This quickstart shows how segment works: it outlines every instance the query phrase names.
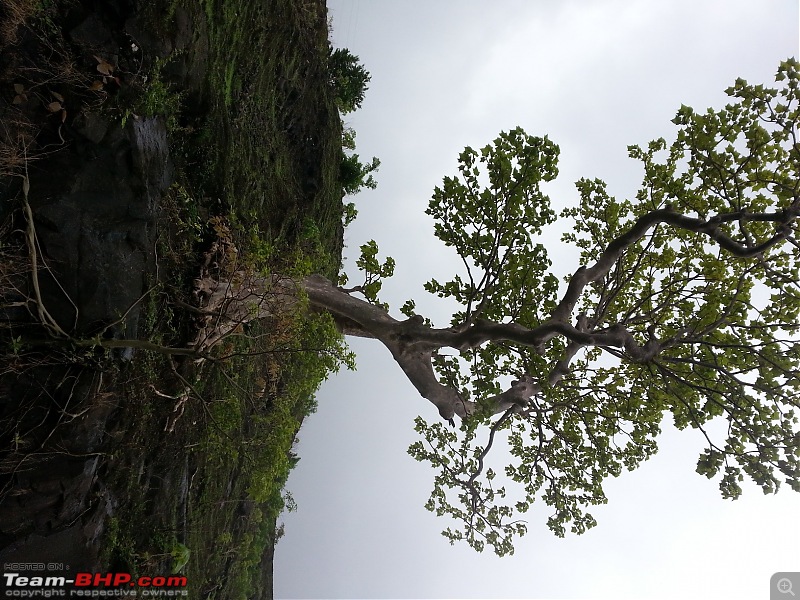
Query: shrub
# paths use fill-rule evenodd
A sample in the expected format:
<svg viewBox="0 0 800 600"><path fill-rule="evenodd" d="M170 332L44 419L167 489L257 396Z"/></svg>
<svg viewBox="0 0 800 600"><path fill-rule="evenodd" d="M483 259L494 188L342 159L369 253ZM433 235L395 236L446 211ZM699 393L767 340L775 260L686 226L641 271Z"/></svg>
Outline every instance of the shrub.
<svg viewBox="0 0 800 600"><path fill-rule="evenodd" d="M359 58L345 49L337 49L331 51L329 58L329 80L335 94L337 107L343 115L354 111L361 107L371 76L359 62Z"/></svg>
<svg viewBox="0 0 800 600"><path fill-rule="evenodd" d="M374 156L371 162L366 165L360 162L358 154L347 155L343 153L340 167L339 178L343 191L345 195L351 195L355 194L365 187L373 190L378 186L372 174L380 167L380 160Z"/></svg>

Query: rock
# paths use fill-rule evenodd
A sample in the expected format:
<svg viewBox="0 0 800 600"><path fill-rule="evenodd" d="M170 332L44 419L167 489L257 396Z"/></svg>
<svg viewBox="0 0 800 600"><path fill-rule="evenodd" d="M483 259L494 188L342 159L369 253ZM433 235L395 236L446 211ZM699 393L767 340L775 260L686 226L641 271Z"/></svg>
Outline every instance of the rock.
<svg viewBox="0 0 800 600"><path fill-rule="evenodd" d="M33 213L39 252L39 277L44 305L62 328L79 338L97 334L122 339L137 339L141 300L149 273L154 272L156 229L162 195L171 183L173 175L164 122L159 118L130 119L125 126L89 109L65 122L48 153L29 163L29 202ZM0 418L15 419L18 430L30 432L22 447L8 445L1 458L6 470L10 492L0 496L0 562L64 562L68 556L72 569L95 570L102 568L98 544L117 502L97 475L104 472L109 429L118 408L115 398L97 398L99 374L90 368L48 363L0 380ZM124 0L96 4L118 16L119 23L95 14L84 16L69 34L74 43L107 59L121 51L112 41L129 13ZM0 192L19 195L19 182ZM122 348L119 353L130 360L132 349ZM7 319L17 314L6 310L0 316Z"/></svg>
<svg viewBox="0 0 800 600"><path fill-rule="evenodd" d="M90 544L80 526L73 526L66 529L47 535L33 533L16 541L0 550L0 563L47 563L63 564L67 559L71 571L92 571L98 569L100 548Z"/></svg>
<svg viewBox="0 0 800 600"><path fill-rule="evenodd" d="M72 123L72 129L77 133L85 138L94 144L99 144L103 139L109 128L109 123L104 117L94 112L82 112L76 116Z"/></svg>
<svg viewBox="0 0 800 600"><path fill-rule="evenodd" d="M101 2L50 3L58 6L55 36L81 79L51 88L49 82L38 84L42 94L52 90L64 96L65 113L46 114L39 96L31 93L25 104L11 105L12 81L0 101L0 120L9 122L15 111L24 110L39 125L39 118L47 121L36 142L47 150L30 162L30 200L41 256L39 273L46 307L64 329L82 338L99 332L122 339L138 337L141 296L154 269L156 225L160 215L160 201L173 176L164 122L158 118L129 119L124 127L113 116L119 108L125 108L156 57L168 58L160 67L160 78L183 94L182 125L205 116L206 75L210 60L206 19L202 7L136 0L105 0ZM127 517L129 489L119 489L120 472L141 473L139 490L156 507L176 505L177 525L186 535L193 479L198 466L170 465L171 455L155 461L148 454L131 456L123 436L135 427L124 419L115 393L98 395L100 371L74 364L48 364L17 374L9 368L0 379L0 418L15 425L6 428L5 449L0 459L6 470L7 495L0 495L0 562L70 562L73 570L100 571L115 566L101 563L100 550L108 551L108 518L119 510L119 518ZM15 226L25 227L20 215L21 178L0 178L0 219L15 216ZM113 64L120 81L108 81L101 92L90 92L91 81L101 78L94 55ZM40 43L32 39L17 62L1 61L7 74L21 65L39 65ZM26 307L0 309L0 319L28 325L32 320ZM28 435L18 446L12 435L19 430ZM132 348L119 348L119 357L131 359ZM174 9L174 19L165 19L166 8ZM0 60L8 57L7 48L0 48ZM102 97L114 100L98 106ZM103 391L113 389L106 380ZM20 288L25 293L26 275Z"/></svg>
<svg viewBox="0 0 800 600"><path fill-rule="evenodd" d="M69 35L73 42L107 55L116 52L117 46L113 40L110 28L102 21L98 15L94 13L90 13L81 23L70 31Z"/></svg>
<svg viewBox="0 0 800 600"><path fill-rule="evenodd" d="M161 197L171 182L172 168L169 158L165 126L159 118L134 120L123 130L117 125L108 125L99 117L87 115L78 130L85 139L73 156L56 158L69 164L56 172L71 174L58 182L39 182L32 176L32 202L39 241L51 273L42 273L42 285L45 303L63 329L91 336L103 330L108 337L131 339L136 338L140 308L137 304L145 290L145 275L153 266L156 221Z"/></svg>

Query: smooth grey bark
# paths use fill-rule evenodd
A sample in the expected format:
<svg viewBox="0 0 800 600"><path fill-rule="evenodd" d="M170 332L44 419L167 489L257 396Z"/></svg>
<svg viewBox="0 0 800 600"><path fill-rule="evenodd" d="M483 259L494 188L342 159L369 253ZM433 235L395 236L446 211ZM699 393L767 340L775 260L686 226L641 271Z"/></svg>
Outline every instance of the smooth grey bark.
<svg viewBox="0 0 800 600"><path fill-rule="evenodd" d="M790 225L800 213L800 201L796 200L788 208L771 213L745 214L740 211L720 214L705 220L679 214L670 208L655 210L641 216L622 234L611 242L592 265L580 267L570 279L563 296L547 320L532 329L513 322L500 323L474 317L459 327L437 328L426 325L421 315L402 320L394 319L382 308L352 295L353 290L343 290L321 275L312 275L298 280L282 276L254 277L238 272L227 282L203 280L197 282L198 288L207 297L206 308L198 310L211 322L195 339L195 347L208 348L244 322L296 306L301 292L305 294L312 309L330 313L343 334L377 339L388 349L409 380L421 395L435 405L443 419L464 418L477 411L477 403L463 399L457 390L440 382L434 372L433 359L440 349L473 350L487 343L507 342L532 348L542 353L547 342L558 335L568 344L560 359L547 374L525 374L510 384L509 389L485 401L495 415L510 410L526 414L533 410L531 399L545 387L555 385L569 372L571 359L584 347L617 348L624 352L627 360L644 363L651 361L665 349L682 341L678 339L659 340L651 327L646 343L639 343L622 323L593 331L586 316L573 314L584 289L605 277L628 249L660 224L706 236L738 258L756 257L771 247L785 240L795 243ZM775 222L775 234L760 245L736 242L719 227L724 223L743 220Z"/></svg>
<svg viewBox="0 0 800 600"><path fill-rule="evenodd" d="M679 340L659 340L651 327L646 343L640 344L621 323L600 331L591 331L585 315L572 315L586 286L606 276L628 248L644 237L652 229L661 224L706 236L732 255L739 258L755 257L785 240L795 243L790 225L800 213L800 201L796 200L789 207L774 212L753 214L740 211L719 214L705 220L680 214L670 207L651 211L638 218L627 230L608 245L593 265L580 267L570 279L563 297L546 321L532 329L513 323L499 323L481 319L472 320L460 327L441 329L427 326L419 315L402 321L394 319L381 308L352 296L320 275L304 278L302 285L313 307L330 312L340 324L343 332L377 339L385 345L419 393L435 405L444 419L463 418L476 411L477 404L463 399L457 390L443 384L436 377L432 363L435 353L442 348L461 350L474 349L486 343L509 342L543 352L545 343L559 335L568 341L563 355L550 372L538 379L529 373L512 382L507 390L487 400L495 415L511 409L524 413L531 410L531 398L542 391L544 385L555 386L568 371L571 360L584 347L615 347L624 351L628 360L647 363ZM725 223L745 221L775 222L775 234L760 244L742 243L727 235L721 227Z"/></svg>
<svg viewBox="0 0 800 600"><path fill-rule="evenodd" d="M422 317L415 316L405 320L394 319L378 306L352 296L322 276L314 275L302 279L301 286L308 296L311 306L329 312L338 323L343 323L342 331L379 340L390 352L411 383L421 395L435 405L444 419L463 418L475 412L478 405L461 397L457 390L440 382L433 369L433 358L437 351L447 347L459 350L473 349L491 341L510 341L537 348L556 335L563 335L572 341L564 357L546 378L548 385L555 385L568 370L568 363L580 348L589 345L618 346L646 361L658 351L659 345L655 340L641 347L629 332L620 326L608 332L590 333L568 324L548 321L533 330L513 323L505 324L482 320L460 328L434 328L424 324ZM511 383L506 391L488 399L487 404L495 415L516 406L521 413L528 407L531 398L544 387L529 374Z"/></svg>

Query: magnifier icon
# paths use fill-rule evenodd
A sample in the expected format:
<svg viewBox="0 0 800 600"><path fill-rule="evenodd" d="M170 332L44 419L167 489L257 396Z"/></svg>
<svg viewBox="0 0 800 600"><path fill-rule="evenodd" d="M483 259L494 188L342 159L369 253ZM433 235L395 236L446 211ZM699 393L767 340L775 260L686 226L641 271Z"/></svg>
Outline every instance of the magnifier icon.
<svg viewBox="0 0 800 600"><path fill-rule="evenodd" d="M779 592L783 594L791 594L794 598L795 594L792 589L792 581L787 578L782 578L778 580L776 585Z"/></svg>

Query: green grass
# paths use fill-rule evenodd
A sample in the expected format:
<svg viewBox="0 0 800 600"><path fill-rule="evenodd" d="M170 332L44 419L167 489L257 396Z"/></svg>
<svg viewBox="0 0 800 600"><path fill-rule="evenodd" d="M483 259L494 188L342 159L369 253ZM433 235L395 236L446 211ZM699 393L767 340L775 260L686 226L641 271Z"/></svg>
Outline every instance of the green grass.
<svg viewBox="0 0 800 600"><path fill-rule="evenodd" d="M267 239L295 243L303 218L310 217L318 226L329 256L322 269L331 274L340 266L342 205L338 171L341 148L341 122L327 83L327 24L324 3L280 0L269 2L225 2L209 0L205 3L211 40L208 99L211 108L208 126L214 133L222 159L214 162L207 183L246 227L255 224Z"/></svg>
<svg viewBox="0 0 800 600"><path fill-rule="evenodd" d="M275 540L275 520L284 506L282 489L295 460L289 452L303 416L314 409L313 396L318 384L333 364L316 358L316 352L302 351L308 348L320 348L332 340L329 323L321 319L298 319L293 323L283 323L281 327L288 328L281 343L276 348L262 348L264 368L249 357L236 358L228 365L219 365L209 371L199 391L212 401L207 405L206 434L198 450L205 462L196 477L203 482L193 503L194 511L188 545L193 557L188 569L189 579L195 583L204 582L200 589L205 597L246 597L256 588L261 577L261 558L269 552ZM219 579L219 565L227 565L223 578Z"/></svg>
<svg viewBox="0 0 800 600"><path fill-rule="evenodd" d="M167 81L163 72L169 59L156 58L149 72L146 84L142 86L142 90L132 108L133 114L146 117L159 116L164 118L168 130L175 133L178 128L179 119L184 95Z"/></svg>
<svg viewBox="0 0 800 600"><path fill-rule="evenodd" d="M180 309L177 300L190 303L192 282L214 235L213 221L229 224L242 264L256 271L302 275L317 271L334 278L341 262L343 205L339 171L341 156L341 121L327 80L327 14L323 0L203 0L159 0L146 6L154 31L170 32L180 10L189 15L197 35L208 34L207 57L188 53L208 68L201 90L182 90L171 81L172 57L145 56L142 76L102 107L107 117L160 116L166 119L178 178L163 200L157 249L159 268L142 303L139 337L165 346L184 345L196 328L192 315ZM325 376L351 359L329 317L299 312L248 325L244 335L219 346L218 356L240 354L222 362L209 361L200 369L158 353L137 352L132 363L104 372L104 392L123 399L110 431L102 481L118 504L104 531L104 562L108 569L151 575L169 574L180 562L189 582L191 597L227 599L262 597L271 594L270 563L276 537L276 519L288 501L282 488L296 459L290 450L303 418L315 409L314 393ZM185 385L180 376L192 383L192 393L184 403L177 399Z"/></svg>
<svg viewBox="0 0 800 600"><path fill-rule="evenodd" d="M191 158L203 168L184 171L183 190L193 190L180 198L180 218L195 223L197 214L221 212L231 225L241 257L254 269L302 274L319 271L334 277L341 261L343 206L338 178L341 149L341 122L327 83L327 21L324 3L281 0L254 3L206 0L201 11L211 40L205 103L209 106L201 126L196 129L197 150ZM271 587L269 563L276 538L276 519L285 505L283 486L295 461L290 449L303 418L315 409L314 394L322 380L348 356L329 318L297 315L249 326L248 335L218 349L222 353L240 352L244 355L206 368L196 390L200 397L182 418L197 423L198 432L190 432L191 461L198 466L190 489L188 547L191 556L184 570L195 593L204 598L249 598ZM193 210L189 197L211 199L211 204Z"/></svg>

